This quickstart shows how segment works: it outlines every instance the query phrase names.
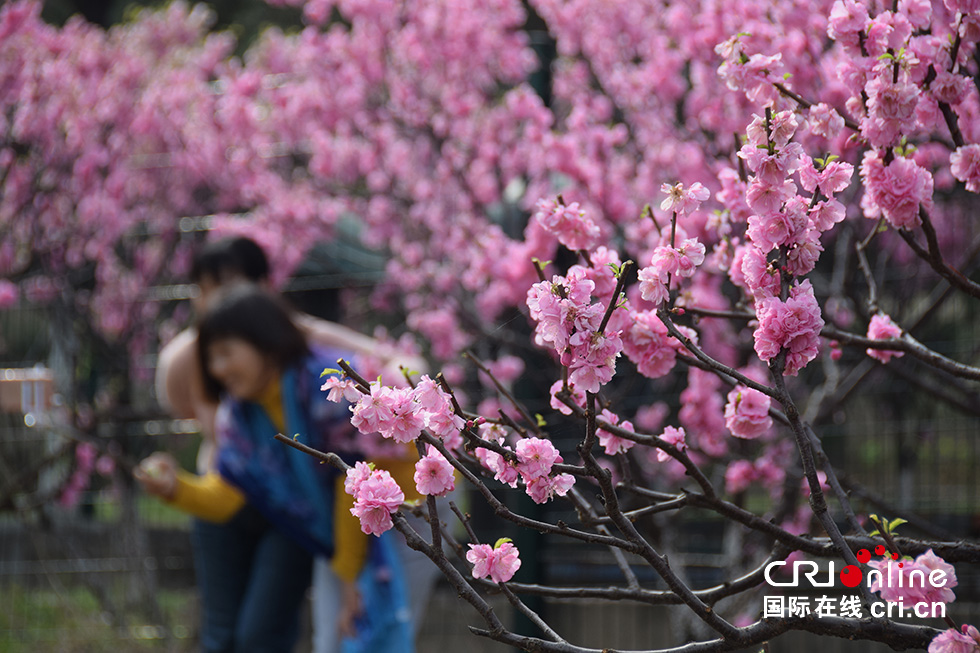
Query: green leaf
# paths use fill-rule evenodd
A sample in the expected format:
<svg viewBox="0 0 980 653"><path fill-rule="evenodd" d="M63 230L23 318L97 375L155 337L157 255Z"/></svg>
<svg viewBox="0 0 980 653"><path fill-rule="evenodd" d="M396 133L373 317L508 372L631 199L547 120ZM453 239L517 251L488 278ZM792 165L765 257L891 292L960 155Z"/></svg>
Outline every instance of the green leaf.
<svg viewBox="0 0 980 653"><path fill-rule="evenodd" d="M889 532L893 531L896 527L909 522L906 520L901 518L897 518L888 523L888 528Z"/></svg>
<svg viewBox="0 0 980 653"><path fill-rule="evenodd" d="M819 167L822 168L825 166L825 160L822 158L814 158L813 161L818 164Z"/></svg>
<svg viewBox="0 0 980 653"><path fill-rule="evenodd" d="M325 368L320 375L321 378L328 375L337 374L342 374L341 370L334 368Z"/></svg>
<svg viewBox="0 0 980 653"><path fill-rule="evenodd" d="M512 542L512 538L502 537L497 540L493 548L496 549L500 548L504 543L507 543Z"/></svg>
<svg viewBox="0 0 980 653"><path fill-rule="evenodd" d="M792 77L792 73L788 72L783 74L783 81L788 80Z"/></svg>
<svg viewBox="0 0 980 653"><path fill-rule="evenodd" d="M879 536L880 534L878 530L877 529L869 533L869 537Z"/></svg>
<svg viewBox="0 0 980 653"><path fill-rule="evenodd" d="M535 417L537 425L540 429L548 425L547 424L545 420L541 414L539 413L535 413Z"/></svg>

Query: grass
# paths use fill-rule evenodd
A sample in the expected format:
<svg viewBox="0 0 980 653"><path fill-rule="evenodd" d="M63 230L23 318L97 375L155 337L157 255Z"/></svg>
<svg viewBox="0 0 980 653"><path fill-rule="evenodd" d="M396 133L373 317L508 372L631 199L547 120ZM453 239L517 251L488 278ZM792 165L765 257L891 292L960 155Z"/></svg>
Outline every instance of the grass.
<svg viewBox="0 0 980 653"><path fill-rule="evenodd" d="M18 585L0 587L0 651L7 653L83 653L109 651L124 653L148 651L188 652L196 649L197 606L194 589L161 591L156 595L167 624L149 624L131 611L125 616L126 624L116 624L88 589L76 587L57 592L51 589L28 589Z"/></svg>

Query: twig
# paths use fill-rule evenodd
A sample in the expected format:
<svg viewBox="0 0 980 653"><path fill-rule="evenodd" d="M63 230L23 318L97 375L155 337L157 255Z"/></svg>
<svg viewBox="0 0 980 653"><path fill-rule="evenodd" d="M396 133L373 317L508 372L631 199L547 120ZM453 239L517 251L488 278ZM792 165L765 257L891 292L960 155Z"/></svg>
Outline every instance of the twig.
<svg viewBox="0 0 980 653"><path fill-rule="evenodd" d="M900 339L893 338L885 339L872 339L850 333L829 325L822 328L821 335L834 339L842 343L857 345L864 348L905 352L918 359L938 369L958 377L976 381L980 381L980 368L963 364L953 360L926 347L906 332Z"/></svg>
<svg viewBox="0 0 980 653"><path fill-rule="evenodd" d="M926 211L920 206L919 214L922 221L923 232L926 236L928 249L923 248L915 239L912 233L904 228L897 231L900 236L918 256L928 263L935 271L952 285L973 297L980 299L980 286L955 269L949 266L944 260L939 248L935 230Z"/></svg>
<svg viewBox="0 0 980 653"><path fill-rule="evenodd" d="M513 395L509 390L502 385L496 377L475 353L470 350L463 352L463 356L470 359L477 367L491 379L497 389L518 411L527 424L528 423L535 432L540 432L537 425L537 421L530 416L526 409Z"/></svg>

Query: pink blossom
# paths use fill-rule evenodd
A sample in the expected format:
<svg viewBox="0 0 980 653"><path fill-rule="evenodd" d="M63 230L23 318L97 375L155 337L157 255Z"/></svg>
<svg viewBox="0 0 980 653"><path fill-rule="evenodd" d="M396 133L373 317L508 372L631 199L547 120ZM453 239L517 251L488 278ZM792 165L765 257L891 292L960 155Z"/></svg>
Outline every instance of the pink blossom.
<svg viewBox="0 0 980 653"><path fill-rule="evenodd" d="M615 373L616 361L623 349L623 342L618 332L608 333L578 331L569 338L569 347L562 356L561 362L569 368L569 382L587 392L597 393L601 386L609 382Z"/></svg>
<svg viewBox="0 0 980 653"><path fill-rule="evenodd" d="M617 436L605 430L599 425L596 433L600 444L604 449L607 455L614 455L620 453L624 453L633 447L635 443L631 440ZM604 421L612 425L620 427L629 431L635 430L632 423L627 420L620 423L620 418L616 415L607 409L603 409L599 417Z"/></svg>
<svg viewBox="0 0 980 653"><path fill-rule="evenodd" d="M833 108L824 103L819 103L810 107L807 122L811 131L815 134L828 138L832 138L838 134L843 129L845 125L843 117Z"/></svg>
<svg viewBox="0 0 980 653"><path fill-rule="evenodd" d="M516 467L509 462L503 455L482 447L477 447L474 453L479 461L488 469L494 472L496 480L509 485L514 488L518 486L519 473ZM506 438L506 431L498 425L485 424L480 426L480 435L483 439L503 445Z"/></svg>
<svg viewBox="0 0 980 653"><path fill-rule="evenodd" d="M422 410L429 412L438 412L444 410L447 405L451 405L451 400L449 395L442 388L437 381L433 380L427 375L422 375L416 384L413 393L414 398Z"/></svg>
<svg viewBox="0 0 980 653"><path fill-rule="evenodd" d="M820 232L815 229L808 229L797 241L788 252L786 268L789 273L797 277L801 277L811 272L815 267L823 248L820 242Z"/></svg>
<svg viewBox="0 0 980 653"><path fill-rule="evenodd" d="M750 439L757 438L766 432L772 425L772 419L769 415L770 397L755 389L740 385L734 388L728 395L728 402L725 408L726 425L735 437Z"/></svg>
<svg viewBox="0 0 980 653"><path fill-rule="evenodd" d="M746 184L741 181L737 172L731 168L725 168L718 174L718 178L721 183L722 189L716 193L716 198L731 213L732 221L744 222L751 212L745 199Z"/></svg>
<svg viewBox="0 0 980 653"><path fill-rule="evenodd" d="M667 426L658 438L673 446L679 451L687 450L686 435L684 428L679 428L671 426ZM659 462L665 462L671 458L670 454L659 448L656 455Z"/></svg>
<svg viewBox="0 0 980 653"><path fill-rule="evenodd" d="M489 544L469 544L470 550L466 555L467 561L474 565L471 573L474 579L484 578L489 576L493 582L501 583L509 581L521 566L518 549L508 540L502 538L493 549Z"/></svg>
<svg viewBox="0 0 980 653"><path fill-rule="evenodd" d="M683 184L677 183L672 186L665 183L661 186L661 192L667 195L660 205L661 210L669 212L673 211L680 215L687 215L697 210L702 202L710 198L710 192L700 182L696 182L685 190Z"/></svg>
<svg viewBox="0 0 980 653"><path fill-rule="evenodd" d="M836 224L842 222L846 213L844 205L835 199L826 200L818 202L809 212L809 216L815 229L821 232L825 232Z"/></svg>
<svg viewBox="0 0 980 653"><path fill-rule="evenodd" d="M664 278L668 273L682 277L691 277L697 267L703 263L705 255L705 246L694 237L683 241L679 247L660 246L655 249L652 259L651 266L658 271L660 278Z"/></svg>
<svg viewBox="0 0 980 653"><path fill-rule="evenodd" d="M516 446L516 452L518 460L518 469L521 475L526 480L550 475L553 464L562 460L558 451L550 441L535 437L521 439Z"/></svg>
<svg viewBox="0 0 980 653"><path fill-rule="evenodd" d="M443 455L434 449L430 449L429 453L416 463L414 478L418 492L423 495L444 496L455 488L455 480L453 468Z"/></svg>
<svg viewBox="0 0 980 653"><path fill-rule="evenodd" d="M466 555L466 559L475 566L471 571L473 578L483 578L490 575L490 570L494 555L494 550L489 544L469 544L470 550Z"/></svg>
<svg viewBox="0 0 980 653"><path fill-rule="evenodd" d="M638 372L649 378L658 378L666 375L675 366L677 351L675 345L676 341L669 336L667 328L653 310L633 313L633 325L623 336L623 350L627 357L636 364Z"/></svg>
<svg viewBox="0 0 980 653"><path fill-rule="evenodd" d="M974 14L980 12L980 0L944 0L945 6L952 12L959 12L963 14Z"/></svg>
<svg viewBox="0 0 980 653"><path fill-rule="evenodd" d="M965 183L967 190L976 193L980 193L980 144L971 144L959 147L950 155L951 172L956 179Z"/></svg>
<svg viewBox="0 0 980 653"><path fill-rule="evenodd" d="M878 13L872 20L871 24L867 27L865 45L868 52L872 57L879 57L889 51L898 52L907 44L912 32L912 25L905 14L886 11Z"/></svg>
<svg viewBox="0 0 980 653"><path fill-rule="evenodd" d="M534 218L548 231L556 236L561 243L572 250L587 250L593 247L600 237L600 231L598 227L580 208L576 201L564 206L556 200L542 200L538 201Z"/></svg>
<svg viewBox="0 0 980 653"><path fill-rule="evenodd" d="M733 261L733 269L737 268L745 287L757 300L767 297L771 297L779 294L780 284L780 275L772 269L768 262L766 255L760 248L751 243L740 247ZM733 282L736 277L733 273Z"/></svg>
<svg viewBox="0 0 980 653"><path fill-rule="evenodd" d="M524 373L525 363L520 357L512 356L504 356L494 361L486 361L486 365L497 380L504 384L512 383Z"/></svg>
<svg viewBox="0 0 980 653"><path fill-rule="evenodd" d="M681 406L678 417L686 432L695 439L691 445L712 456L721 456L727 452L728 440L723 415L723 400L718 390L721 381L715 375L691 366L688 373L688 386L680 395Z"/></svg>
<svg viewBox="0 0 980 653"><path fill-rule="evenodd" d="M781 210L761 215L750 216L746 233L753 243L766 253L779 246L796 244L806 235L809 220L807 203L797 195L788 200Z"/></svg>
<svg viewBox="0 0 980 653"><path fill-rule="evenodd" d="M801 186L811 193L818 187L823 195L828 198L832 198L834 194L843 190L849 185L853 172L853 166L847 162L833 161L825 165L821 170L817 171L812 164L812 160L807 159L800 171Z"/></svg>
<svg viewBox="0 0 980 653"><path fill-rule="evenodd" d="M647 432L653 432L659 430L664 421L669 413L669 408L664 402L658 402L653 404L640 407L637 411L634 420L639 427Z"/></svg>
<svg viewBox="0 0 980 653"><path fill-rule="evenodd" d="M796 185L790 180L775 184L769 184L756 180L750 183L746 195L746 200L750 208L755 212L759 214L773 213L779 210L784 202L796 193Z"/></svg>
<svg viewBox="0 0 980 653"><path fill-rule="evenodd" d="M572 409L563 402L559 401L556 397L557 393L562 389L564 385L562 381L557 381L550 387L550 397L551 395L550 405L553 409L557 410L563 414L568 415L572 415ZM585 392L578 389L573 384L569 384L569 389L573 402L580 407L584 408L586 401L586 397Z"/></svg>
<svg viewBox="0 0 980 653"><path fill-rule="evenodd" d="M373 470L373 465L359 460L355 465L347 470L345 481L345 492L350 495L356 497L359 491L360 486L371 474Z"/></svg>
<svg viewBox="0 0 980 653"><path fill-rule="evenodd" d="M9 308L17 303L19 295L19 293L17 285L6 279L0 279L0 309L4 309Z"/></svg>
<svg viewBox="0 0 980 653"><path fill-rule="evenodd" d="M830 12L828 26L828 33L831 38L837 40L854 35L866 28L869 21L868 11L864 3L854 0L836 0Z"/></svg>
<svg viewBox="0 0 980 653"><path fill-rule="evenodd" d="M928 27L932 17L932 8L930 0L899 0L899 11L907 17L912 26L918 29L924 29Z"/></svg>
<svg viewBox="0 0 980 653"><path fill-rule="evenodd" d="M756 313L760 323L754 332L755 350L761 359L767 362L776 357L783 348L787 353L784 375L794 376L811 360L816 357L819 350L819 335L824 323L809 279L791 289L790 297L785 303L777 297L764 298L757 303Z"/></svg>
<svg viewBox="0 0 980 653"><path fill-rule="evenodd" d="M111 477L115 469L115 461L110 455L101 455L95 463L95 470L101 475L105 477Z"/></svg>
<svg viewBox="0 0 980 653"><path fill-rule="evenodd" d="M949 603L955 600L955 595L951 590L958 585L954 568L930 550L913 560L896 561L890 560L872 560L868 565L881 573L876 575L869 589L873 592L879 592L882 599L889 602L902 601L909 605L921 602L932 604L941 602ZM935 575L935 582L930 578L930 574L937 571L941 573Z"/></svg>
<svg viewBox="0 0 980 653"><path fill-rule="evenodd" d="M897 144L900 135L911 131L915 125L915 110L919 96L918 86L907 82L892 83L890 78L875 77L865 87L868 97L869 114L861 123L862 133L874 147L882 148Z"/></svg>
<svg viewBox="0 0 980 653"><path fill-rule="evenodd" d="M882 214L893 227L908 229L918 226L921 222L918 209L922 206L928 209L932 206L933 179L931 174L911 159L897 157L886 167L876 152L869 150L865 154L861 167L861 176L865 183L865 194L861 203L867 217L876 218Z"/></svg>
<svg viewBox="0 0 980 653"><path fill-rule="evenodd" d="M370 387L370 393L366 395L361 395L357 403L350 407L353 414L351 422L361 433L366 435L381 432L385 424L389 423L394 417L395 402L391 388L384 386L378 382L371 382Z"/></svg>
<svg viewBox="0 0 980 653"><path fill-rule="evenodd" d="M792 111L780 111L774 113L767 127L764 115L755 114L746 131L748 142L751 147L742 149L747 153L754 149L760 152L771 143L778 150L786 147L795 133L799 123Z"/></svg>
<svg viewBox="0 0 980 653"><path fill-rule="evenodd" d="M396 388L388 395L392 400L389 404L394 415L389 420L382 422L380 432L384 437L393 439L396 443L404 443L411 442L419 436L426 423L426 418L413 398L411 390L402 388Z"/></svg>
<svg viewBox="0 0 980 653"><path fill-rule="evenodd" d="M351 484L355 501L354 507L349 511L360 520L361 528L364 533L378 535L392 528L393 524L391 516L404 501L404 493L386 470L373 470L367 477ZM345 492L348 485L345 481ZM360 472L355 472L356 477Z"/></svg>
<svg viewBox="0 0 980 653"><path fill-rule="evenodd" d="M949 629L936 636L931 642L928 648L928 653L980 653L980 633L973 625L963 624L960 631Z"/></svg>
<svg viewBox="0 0 980 653"><path fill-rule="evenodd" d="M900 327L893 322L889 316L879 313L872 316L868 330L867 337L874 340L891 339L901 339L902 331ZM897 358L903 356L905 352L890 350L885 350L868 348L865 353L885 364L893 357Z"/></svg>
<svg viewBox="0 0 980 653"><path fill-rule="evenodd" d="M738 151L738 156L744 160L749 168L755 173L757 181L765 185L775 187L781 185L786 178L797 170L801 162L801 158L803 153L800 145L796 143L789 143L772 152L764 145L755 147L752 143L747 143Z"/></svg>
<svg viewBox="0 0 980 653"><path fill-rule="evenodd" d="M526 480L526 489L527 493L536 504L544 504L556 495L564 497L574 484L574 477L569 474L560 474L555 476L542 476Z"/></svg>
<svg viewBox="0 0 980 653"><path fill-rule="evenodd" d="M725 485L726 491L730 494L737 494L749 488L753 482L758 478L754 466L750 461L744 460L735 460L730 463L726 469L725 474Z"/></svg>
<svg viewBox="0 0 980 653"><path fill-rule="evenodd" d="M956 105L963 101L970 89L970 79L962 75L951 73L943 69L937 71L935 79L930 83L929 88L930 92L937 101L952 105Z"/></svg>
<svg viewBox="0 0 980 653"><path fill-rule="evenodd" d="M333 402L338 403L342 400L352 403L356 402L361 398L362 394L357 388L353 380L335 375L331 375L326 379L321 387L321 391L327 391L327 400Z"/></svg>
<svg viewBox="0 0 980 653"><path fill-rule="evenodd" d="M669 291L666 284L666 276L661 274L660 270L652 266L643 268L638 271L639 287L641 296L644 300L649 301L658 306L666 301L669 297Z"/></svg>

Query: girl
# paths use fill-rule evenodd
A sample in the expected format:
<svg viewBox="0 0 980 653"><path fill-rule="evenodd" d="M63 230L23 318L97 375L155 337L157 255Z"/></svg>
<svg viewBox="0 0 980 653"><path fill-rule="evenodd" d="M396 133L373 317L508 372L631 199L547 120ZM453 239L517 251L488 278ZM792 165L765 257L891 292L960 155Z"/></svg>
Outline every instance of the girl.
<svg viewBox="0 0 980 653"><path fill-rule="evenodd" d="M217 452L215 472L199 477L177 471L171 459L151 457L149 469L157 468L156 475L144 473L143 486L195 515L221 524L220 528L204 529L198 565L205 609L205 651L290 651L297 640L301 605L310 580L313 555L328 557L339 580L330 590L335 596L318 598L336 606L337 626L348 630L361 610L355 580L367 556L367 543L349 509L353 500L342 491L343 477L331 467L273 440L274 433L286 433L316 449L340 453L352 451L353 433L347 408L326 402L319 390L321 371L346 353L337 351L312 353L304 336L278 298L251 285L239 285L218 299L202 318L198 330L198 353L207 394L221 399L215 422ZM222 477L236 488L237 497L229 497Z"/></svg>

